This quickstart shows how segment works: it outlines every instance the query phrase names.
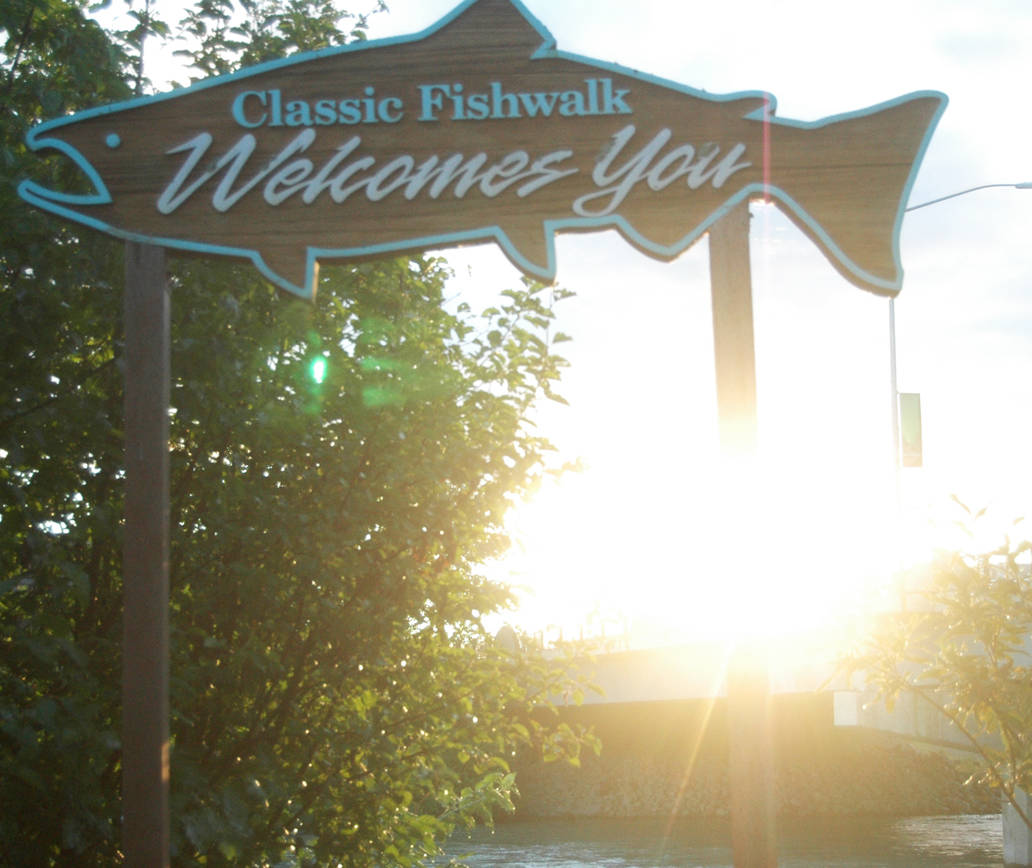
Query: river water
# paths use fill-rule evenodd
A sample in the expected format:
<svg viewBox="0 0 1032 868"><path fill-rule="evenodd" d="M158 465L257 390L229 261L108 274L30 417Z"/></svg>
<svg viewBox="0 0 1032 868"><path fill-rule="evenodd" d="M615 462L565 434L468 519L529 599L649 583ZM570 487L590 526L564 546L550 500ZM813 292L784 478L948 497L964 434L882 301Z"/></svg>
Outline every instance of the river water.
<svg viewBox="0 0 1032 868"><path fill-rule="evenodd" d="M547 868L731 868L730 830L726 823L679 821L671 830L657 820L589 820L519 821L499 824L493 832L478 828L470 839L452 841L447 854L474 868ZM993 868L1003 867L1002 828L1000 815L973 815L898 819L868 818L831 819L823 818L783 823L779 827L779 868Z"/></svg>

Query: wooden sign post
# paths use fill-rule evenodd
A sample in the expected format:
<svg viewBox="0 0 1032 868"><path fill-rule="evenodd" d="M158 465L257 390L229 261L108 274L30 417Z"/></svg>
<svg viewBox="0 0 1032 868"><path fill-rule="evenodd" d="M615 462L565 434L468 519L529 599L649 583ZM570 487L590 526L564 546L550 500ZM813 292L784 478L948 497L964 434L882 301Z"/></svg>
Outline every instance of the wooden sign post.
<svg viewBox="0 0 1032 868"><path fill-rule="evenodd" d="M916 170L947 99L933 90L913 93L864 109L809 122L776 118L774 97L763 90L719 95L557 49L554 38L519 0L466 0L437 24L412 36L360 43L304 54L200 82L190 88L94 109L42 123L26 136L30 149L57 151L80 168L92 189L71 194L26 180L18 188L23 199L58 216L132 242L127 289L127 463L126 622L126 750L146 753L145 765L167 780L167 759L154 760L155 744L167 752L167 302L156 248L251 261L274 285L304 297L315 297L319 261L349 261L484 242L496 243L519 270L547 282L556 276L555 234L613 229L646 255L670 261L710 231L722 439L726 448L750 449L755 440L755 392L748 258L747 204L759 196L777 205L849 281L866 290L892 296L903 284L898 234ZM126 760L127 837L136 824L158 824L163 798L143 795ZM153 835L167 842L167 815ZM163 450L136 452L161 440ZM146 801L149 819L133 812Z"/></svg>
<svg viewBox="0 0 1032 868"><path fill-rule="evenodd" d="M728 214L710 232L709 243L719 430L722 454L727 473L723 484L734 486L727 500L742 503L754 498L752 465L756 457L758 425L749 234L750 216L747 203ZM769 676L765 656L756 644L745 642L734 647L727 671L730 812L732 825L732 847L735 868L774 868L777 864L776 807L774 803L774 767Z"/></svg>
<svg viewBox="0 0 1032 868"><path fill-rule="evenodd" d="M170 308L163 249L129 242L126 246L125 327L125 409L126 485L123 569L124 602L122 754L123 776L123 840L126 862L132 868L161 868L169 865L169 823L168 800L169 772L169 470Z"/></svg>

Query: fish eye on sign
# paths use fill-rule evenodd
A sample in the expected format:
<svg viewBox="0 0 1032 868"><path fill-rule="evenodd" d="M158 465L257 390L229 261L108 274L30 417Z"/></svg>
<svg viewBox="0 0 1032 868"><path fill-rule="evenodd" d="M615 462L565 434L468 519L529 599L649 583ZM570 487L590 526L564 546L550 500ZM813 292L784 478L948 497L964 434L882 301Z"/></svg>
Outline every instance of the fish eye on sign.
<svg viewBox="0 0 1032 868"><path fill-rule="evenodd" d="M350 260L491 241L524 273L548 281L556 274L555 233L613 228L645 254L664 260L678 256L735 204L760 195L775 203L814 241L843 276L864 289L892 295L902 284L898 234L905 202L925 148L947 100L940 92L917 92L865 109L806 123L776 117L773 96L761 91L716 95L558 50L550 34L518 0L468 0L429 29L415 35L323 50L204 81L186 89L100 108L40 124L26 138L33 150L55 149L75 162L93 185L90 193L64 193L25 180L18 189L24 199L46 210L110 234L190 252L250 259L276 285L302 296L314 295L318 261Z"/></svg>

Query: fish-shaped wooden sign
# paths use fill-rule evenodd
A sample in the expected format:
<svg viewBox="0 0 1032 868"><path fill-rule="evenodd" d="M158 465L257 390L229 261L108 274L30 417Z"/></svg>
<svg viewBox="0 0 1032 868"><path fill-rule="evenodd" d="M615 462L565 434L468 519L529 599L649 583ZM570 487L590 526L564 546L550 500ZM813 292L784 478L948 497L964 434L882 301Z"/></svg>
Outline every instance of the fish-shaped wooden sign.
<svg viewBox="0 0 1032 868"><path fill-rule="evenodd" d="M668 261L684 251L726 212L747 198L764 197L776 203L850 281L871 291L892 295L901 287L899 229L912 181L947 98L936 92L916 92L866 109L807 123L776 118L773 97L762 91L717 96L614 65L559 51L549 33L518 0L468 0L433 26L413 36L358 43L272 62L168 93L103 107L42 123L27 135L32 149L56 149L77 163L93 187L87 194L52 191L30 180L19 187L22 198L50 212L120 237L190 252L248 258L276 285L302 296L314 295L318 260L355 259L493 241L522 272L547 281L556 277L555 233L614 229L647 255Z"/></svg>

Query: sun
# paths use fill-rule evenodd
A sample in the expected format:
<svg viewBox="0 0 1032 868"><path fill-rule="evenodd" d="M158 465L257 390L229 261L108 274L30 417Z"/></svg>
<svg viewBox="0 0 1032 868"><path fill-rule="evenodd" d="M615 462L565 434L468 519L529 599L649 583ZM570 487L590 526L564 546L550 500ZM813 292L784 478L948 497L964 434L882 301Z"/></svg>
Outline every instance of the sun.
<svg viewBox="0 0 1032 868"><path fill-rule="evenodd" d="M504 562L504 579L523 589L515 620L525 629L547 640L626 633L638 644L790 637L831 629L842 620L892 603L897 560L891 515L883 499L842 490L826 477L802 484L803 472L782 466L775 471L731 479L717 467L706 478L695 478L690 492L659 477L583 473L568 475L555 484L544 485L533 500L514 509L507 524L515 546Z"/></svg>

